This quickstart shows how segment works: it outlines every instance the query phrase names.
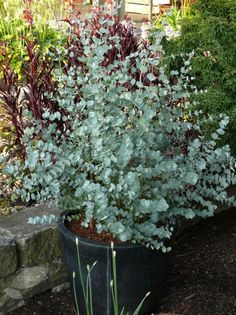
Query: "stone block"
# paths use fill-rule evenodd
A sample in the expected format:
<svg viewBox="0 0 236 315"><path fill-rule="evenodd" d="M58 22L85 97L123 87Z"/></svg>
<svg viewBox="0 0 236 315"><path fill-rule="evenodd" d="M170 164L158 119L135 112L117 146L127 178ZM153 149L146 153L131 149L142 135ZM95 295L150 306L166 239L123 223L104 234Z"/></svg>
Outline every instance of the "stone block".
<svg viewBox="0 0 236 315"><path fill-rule="evenodd" d="M53 288L61 284L66 282L68 280L67 271L65 267L64 263L62 259L57 259L52 262L47 264L49 271L48 277L49 283L49 287L52 288Z"/></svg>
<svg viewBox="0 0 236 315"><path fill-rule="evenodd" d="M10 298L17 300L22 300L23 298L23 296L20 291L12 288L7 288L2 291L7 294Z"/></svg>
<svg viewBox="0 0 236 315"><path fill-rule="evenodd" d="M35 207L26 209L19 212L8 217L0 217L0 227L1 227L11 232L15 240L19 258L18 260L19 267L29 267L37 265L41 265L47 262L53 261L57 258L62 257L62 249L60 235L56 224L42 225L41 224L33 225L27 223L30 217L39 216L50 214L55 214L59 215L59 211L54 208L49 208L45 205Z"/></svg>
<svg viewBox="0 0 236 315"><path fill-rule="evenodd" d="M47 281L48 277L48 268L41 266L37 266L33 267L28 267L21 270L18 274L13 280L11 284L11 288L17 289L20 290L28 290L39 285L44 282Z"/></svg>
<svg viewBox="0 0 236 315"><path fill-rule="evenodd" d="M49 262L54 260L54 259L62 256L61 241L58 229L55 227L45 227L47 226L42 227L40 231L35 231L31 225L32 230L28 233L23 235L19 235L15 236L15 240L17 244L18 253L19 257L19 263L20 267L32 266L40 264L44 264L45 262Z"/></svg>
<svg viewBox="0 0 236 315"><path fill-rule="evenodd" d="M20 304L21 306L25 303L24 302L23 296L19 290L14 289L10 288L5 288L0 294L0 311L6 312L4 311L8 310L6 311L12 310L19 306Z"/></svg>
<svg viewBox="0 0 236 315"><path fill-rule="evenodd" d="M64 283L52 289L52 293L58 293L67 289L70 287L68 282Z"/></svg>
<svg viewBox="0 0 236 315"><path fill-rule="evenodd" d="M17 265L17 257L16 246L13 235L8 231L4 229L0 228L0 278L4 278L10 274L14 273L16 271Z"/></svg>

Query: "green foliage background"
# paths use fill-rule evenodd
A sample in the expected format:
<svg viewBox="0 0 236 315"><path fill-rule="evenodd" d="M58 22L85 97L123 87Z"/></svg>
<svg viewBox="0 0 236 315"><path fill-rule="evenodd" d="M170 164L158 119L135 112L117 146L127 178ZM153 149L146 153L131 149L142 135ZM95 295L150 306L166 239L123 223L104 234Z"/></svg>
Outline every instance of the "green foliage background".
<svg viewBox="0 0 236 315"><path fill-rule="evenodd" d="M167 56L173 54L178 54L195 51L195 56L192 61L192 73L195 77L197 87L207 92L197 95L195 98L199 101L198 106L206 113L212 114L217 118L220 113L226 113L230 118L230 123L227 131L222 140L225 143L229 143L235 155L236 153L236 108L235 104L236 88L235 89L236 81L236 1L232 0L198 0L192 7L191 14L182 20L182 35L178 38L169 41L164 40L163 44ZM181 63L180 59L170 60L169 66L172 68L180 67ZM209 134L215 126L214 122L210 125L208 121L206 128Z"/></svg>
<svg viewBox="0 0 236 315"><path fill-rule="evenodd" d="M65 14L63 0L46 0L32 1L30 7L26 5L26 2L22 0L0 0L0 43L7 43L7 51L11 59L11 66L17 74L22 75L22 67L27 60L28 60L27 55L25 38L30 39L34 39L41 50L42 54L46 54L51 50L62 45L65 38L61 30L62 26L61 21ZM31 30L29 25L23 18L23 11L27 8L31 10L34 22L33 25L33 29ZM0 65L4 58L0 53ZM0 68L0 80L2 74Z"/></svg>

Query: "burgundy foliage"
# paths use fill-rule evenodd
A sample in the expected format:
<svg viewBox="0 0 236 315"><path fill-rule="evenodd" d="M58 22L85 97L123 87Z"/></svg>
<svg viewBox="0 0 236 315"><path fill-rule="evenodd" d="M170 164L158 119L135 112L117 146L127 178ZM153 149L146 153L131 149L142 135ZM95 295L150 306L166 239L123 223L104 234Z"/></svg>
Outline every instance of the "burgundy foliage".
<svg viewBox="0 0 236 315"><path fill-rule="evenodd" d="M90 29L91 33L90 40L92 46L92 37L94 36L98 38L104 37L106 36L108 43L111 36L118 36L120 40L121 49L119 50L115 47L115 43L111 41L111 48L105 56L103 61L101 65L105 67L111 64L116 60L123 60L132 53L137 51L139 44L139 40L135 33L135 27L130 19L125 19L121 21L118 16L113 16L108 12L104 12L104 9L98 7L92 9L93 13L93 17L92 24L90 20L84 19L84 25L82 30L77 22L76 24L76 19L81 19L80 13L76 14L76 16L71 16L65 21L70 24L72 36L68 36L68 69L72 66L77 65L82 67L85 71L87 70L83 67L84 65L79 62L78 58L83 56L84 49L80 40L83 29ZM108 21L114 21L112 26L105 25L105 28L109 31L107 34L101 34L99 31L103 26L100 21L102 19ZM74 54L69 54L72 52Z"/></svg>
<svg viewBox="0 0 236 315"><path fill-rule="evenodd" d="M54 83L52 80L53 63L47 58L42 58L40 50L38 50L34 41L28 40L26 45L27 53L29 61L23 69L25 79L26 87L24 91L27 109L33 113L34 118L42 121L42 115L45 109L53 110L54 104L45 96L45 92L51 93L54 89Z"/></svg>
<svg viewBox="0 0 236 315"><path fill-rule="evenodd" d="M0 64L3 75L3 83L0 87L1 106L3 107L2 119L4 119L11 122L14 128L19 154L24 160L25 156L25 149L22 140L25 128L30 125L30 121L23 119L23 110L26 109L30 111L36 120L40 121L42 127L44 126L43 113L46 109L52 112L56 110L56 106L49 98L45 96L45 92L49 93L55 90L55 85L52 79L52 74L53 66L51 61L46 58L42 58L41 54L33 40L26 40L26 47L28 60L22 68L22 78L20 81L17 74L11 69L11 60L5 50L1 64Z"/></svg>
<svg viewBox="0 0 236 315"><path fill-rule="evenodd" d="M4 43L1 44L1 49L3 60L1 63L1 68L3 76L3 81L0 87L0 91L1 107L4 109L0 111L1 119L5 119L11 122L14 127L16 139L16 142L18 145L23 157L25 153L24 147L22 141L22 137L24 133L24 126L22 114L22 110L23 110L20 98L21 94L21 90L19 82L18 75L12 70L10 65L11 59L9 59L6 51Z"/></svg>
<svg viewBox="0 0 236 315"><path fill-rule="evenodd" d="M88 41L87 45L93 44L93 37L100 38L105 38L104 42L109 43L110 47L109 51L104 55L104 59L101 63L102 66L107 67L117 61L123 61L133 53L137 52L141 47L145 49L149 44L148 40L144 40L138 35L137 35L135 26L131 19L126 17L122 21L118 16L114 16L108 11L104 11L104 8L98 7L91 9L93 14L92 21L85 18L83 26L76 22L81 19L81 15L79 11L69 17L65 20L70 26L71 30L71 34L68 38L67 46L68 52L67 60L65 67L68 71L71 67L76 68L80 67L82 71L86 72L86 65L79 61L79 58L84 56L84 48L81 42L81 35L85 30L89 30L92 32L88 36ZM130 68L137 69L134 73L130 71L130 76L137 81L141 81L145 86L161 84L163 83L158 80L152 81L148 80L146 75L142 73L136 66L136 62L135 58L131 58L131 64ZM119 39L120 46L119 50L115 45L115 42L111 40L113 36L117 36ZM135 85L131 85L129 81L123 85L129 90L133 90L137 88ZM158 69L154 66L150 66L150 71L158 77ZM109 32L105 33L101 33L99 29L104 28ZM158 58L162 52L156 52ZM106 21L105 24L101 23L101 20ZM109 21L112 21L112 25L109 25Z"/></svg>

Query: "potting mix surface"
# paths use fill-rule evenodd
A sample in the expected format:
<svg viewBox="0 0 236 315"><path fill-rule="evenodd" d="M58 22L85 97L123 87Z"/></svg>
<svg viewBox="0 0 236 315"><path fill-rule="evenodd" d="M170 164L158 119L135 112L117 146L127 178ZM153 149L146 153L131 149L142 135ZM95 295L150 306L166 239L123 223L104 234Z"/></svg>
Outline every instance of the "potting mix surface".
<svg viewBox="0 0 236 315"><path fill-rule="evenodd" d="M64 223L70 231L77 235L86 239L108 243L114 242L115 243L120 242L120 241L112 237L110 233L103 231L99 234L98 232L97 234L95 222L92 218L88 227L84 227L81 223L84 221L84 217L82 217L78 220L73 220L69 222Z"/></svg>

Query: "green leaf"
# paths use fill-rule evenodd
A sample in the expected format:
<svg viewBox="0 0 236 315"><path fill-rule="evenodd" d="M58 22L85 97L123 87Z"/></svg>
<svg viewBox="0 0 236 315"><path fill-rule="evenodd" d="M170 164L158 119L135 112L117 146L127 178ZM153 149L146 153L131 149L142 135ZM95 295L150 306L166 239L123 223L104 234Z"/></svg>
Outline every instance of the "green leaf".
<svg viewBox="0 0 236 315"><path fill-rule="evenodd" d="M150 74L147 74L147 77L149 81L153 81L156 80L156 76L152 73L148 73Z"/></svg>
<svg viewBox="0 0 236 315"><path fill-rule="evenodd" d="M30 153L26 162L26 164L30 169L34 169L35 168L38 161L39 154L38 151L34 151L30 152Z"/></svg>
<svg viewBox="0 0 236 315"><path fill-rule="evenodd" d="M188 172L185 177L185 182L188 184L192 185L196 185L198 181L198 175L194 172Z"/></svg>
<svg viewBox="0 0 236 315"><path fill-rule="evenodd" d="M163 198L160 199L153 202L153 207L156 211L161 212L165 212L169 207L169 206L165 199Z"/></svg>
<svg viewBox="0 0 236 315"><path fill-rule="evenodd" d="M118 162L123 168L126 164L127 165L131 158L133 152L133 148L134 148L133 144L129 136L128 135L124 136L124 137L119 150L118 153Z"/></svg>
<svg viewBox="0 0 236 315"><path fill-rule="evenodd" d="M207 169L206 168L206 163L204 159L202 159L198 161L197 164L197 168L202 171L203 170Z"/></svg>
<svg viewBox="0 0 236 315"><path fill-rule="evenodd" d="M118 235L124 232L124 227L121 222L113 222L115 223L111 223L109 226L109 228L110 232L116 235Z"/></svg>

